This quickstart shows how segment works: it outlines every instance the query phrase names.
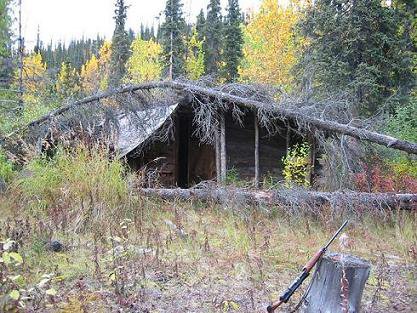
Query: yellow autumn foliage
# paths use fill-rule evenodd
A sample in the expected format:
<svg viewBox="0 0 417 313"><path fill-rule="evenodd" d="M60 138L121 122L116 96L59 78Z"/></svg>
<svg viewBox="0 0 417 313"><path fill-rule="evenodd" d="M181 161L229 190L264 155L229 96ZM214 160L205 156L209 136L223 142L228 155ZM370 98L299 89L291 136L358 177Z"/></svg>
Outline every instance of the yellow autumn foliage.
<svg viewBox="0 0 417 313"><path fill-rule="evenodd" d="M99 61L94 54L91 58L91 59L87 61L85 65L82 66L81 71L81 84L82 88L85 93L90 94L96 93L99 90L100 84Z"/></svg>
<svg viewBox="0 0 417 313"><path fill-rule="evenodd" d="M254 17L247 26L244 31L244 41L243 52L244 56L239 71L240 76L242 80L289 87L292 81L291 70L296 61L296 56L297 46L294 34L294 27L298 21L301 15L300 6L300 1L291 1L285 5L276 0L263 0L260 10Z"/></svg>
<svg viewBox="0 0 417 313"><path fill-rule="evenodd" d="M140 82L158 79L160 78L163 67L161 60L162 51L162 47L152 39L148 41L142 39L139 37L133 41L131 46L132 54L128 60L126 65L127 73L125 80L132 83L140 83Z"/></svg>
<svg viewBox="0 0 417 313"><path fill-rule="evenodd" d="M23 84L24 90L26 94L33 94L37 93L42 90L46 87L46 65L43 61L40 53L36 53L23 57ZM15 77L16 83L18 80L18 72L16 72Z"/></svg>
<svg viewBox="0 0 417 313"><path fill-rule="evenodd" d="M106 90L108 87L109 73L110 69L111 47L111 42L107 41L105 41L100 49L99 54L98 64L99 66L99 78L100 76L99 85L99 89L102 90Z"/></svg>
<svg viewBox="0 0 417 313"><path fill-rule="evenodd" d="M203 41L198 41L198 33L194 27L193 33L190 39L187 44L187 49L188 51L186 61L186 71L187 75L190 79L195 80L199 79L204 73L205 69L204 64L204 58Z"/></svg>

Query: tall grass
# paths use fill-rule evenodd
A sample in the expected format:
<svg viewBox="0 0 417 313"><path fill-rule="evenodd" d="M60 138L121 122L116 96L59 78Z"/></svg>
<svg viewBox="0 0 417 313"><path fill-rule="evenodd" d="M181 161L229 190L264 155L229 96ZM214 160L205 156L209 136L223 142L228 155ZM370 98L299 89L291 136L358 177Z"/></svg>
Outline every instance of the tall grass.
<svg viewBox="0 0 417 313"><path fill-rule="evenodd" d="M77 231L83 230L91 222L102 220L112 221L116 220L121 210L128 200L128 192L126 175L122 162L116 159L111 160L103 149L89 149L83 145L70 151L59 147L52 158L41 156L36 158L26 165L20 176L13 182L13 190L16 195L17 206L39 218L50 218L57 225L64 228L69 227Z"/></svg>

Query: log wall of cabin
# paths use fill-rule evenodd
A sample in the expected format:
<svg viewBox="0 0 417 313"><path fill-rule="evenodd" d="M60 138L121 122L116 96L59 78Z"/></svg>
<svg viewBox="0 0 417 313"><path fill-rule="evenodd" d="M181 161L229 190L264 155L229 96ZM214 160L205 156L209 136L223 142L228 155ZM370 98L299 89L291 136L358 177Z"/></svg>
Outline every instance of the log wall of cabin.
<svg viewBox="0 0 417 313"><path fill-rule="evenodd" d="M255 117L253 112L247 111L242 118L242 125L233 119L231 111L226 114L226 143L227 165L227 170L235 169L241 179L246 179L253 180L255 176ZM260 180L269 176L279 180L283 179L282 174L282 167L283 169L282 158L286 155L287 147L287 128L284 123L279 124L280 131L272 136L263 128L259 126L259 164ZM298 140L293 134L290 139L290 145Z"/></svg>
<svg viewBox="0 0 417 313"><path fill-rule="evenodd" d="M177 146L175 141L171 142L154 142L144 151L142 155L136 156L133 154L127 158L128 164L132 170L139 172L146 167L146 171L149 173L157 171L158 175L158 182L164 186L172 186L176 185L176 154ZM148 182L144 183L148 185Z"/></svg>

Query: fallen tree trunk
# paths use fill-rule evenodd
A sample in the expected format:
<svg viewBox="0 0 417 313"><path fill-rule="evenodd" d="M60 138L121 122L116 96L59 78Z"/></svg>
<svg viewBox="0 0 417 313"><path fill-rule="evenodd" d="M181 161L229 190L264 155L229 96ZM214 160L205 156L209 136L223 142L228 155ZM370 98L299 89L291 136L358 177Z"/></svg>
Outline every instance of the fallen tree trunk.
<svg viewBox="0 0 417 313"><path fill-rule="evenodd" d="M138 85L126 86L104 92L101 92L92 96L87 97L64 106L52 111L45 115L33 121L26 125L26 129L27 128L42 124L44 122L68 111L79 106L104 99L119 94L127 93L132 92L139 90L146 90L158 88L166 88L170 87L164 83L166 82L149 82L141 84Z"/></svg>
<svg viewBox="0 0 417 313"><path fill-rule="evenodd" d="M369 193L348 191L346 192L318 192L295 189L272 191L259 191L255 190L251 191L239 189L221 188L189 189L164 189L142 188L139 193L148 196L154 196L169 200L195 200L216 202L219 203L236 202L240 204L274 206L272 205L295 206L308 206L315 207L327 204L338 207L344 207L349 206L359 210L361 206L388 209L417 210L417 194L377 193Z"/></svg>
<svg viewBox="0 0 417 313"><path fill-rule="evenodd" d="M360 128L327 120L321 119L306 115L296 110L291 110L277 105L273 107L274 111L286 118L297 120L314 126L318 129L330 131L336 133L347 135L359 139L379 144L380 145L414 154L417 154L417 144L399 139L386 135ZM170 82L170 84L173 88L187 90L190 92L213 97L245 106L252 109L263 108L265 105L261 102L244 98L216 90L188 84L176 82Z"/></svg>
<svg viewBox="0 0 417 313"><path fill-rule="evenodd" d="M267 104L257 101L233 95L214 88L207 88L192 84L173 81L161 81L159 82L150 82L137 85L127 86L88 97L53 111L29 123L26 128L42 124L44 122L73 108L119 94L133 92L140 90L146 90L158 88L167 88L215 98L219 100L238 104L254 110L261 109L267 109L278 114L283 118L296 120L302 123L314 126L318 129L349 136L381 145L387 147L403 151L417 155L417 144L399 139L386 135L360 128L328 120L318 118L304 114L298 110L293 110L276 105Z"/></svg>

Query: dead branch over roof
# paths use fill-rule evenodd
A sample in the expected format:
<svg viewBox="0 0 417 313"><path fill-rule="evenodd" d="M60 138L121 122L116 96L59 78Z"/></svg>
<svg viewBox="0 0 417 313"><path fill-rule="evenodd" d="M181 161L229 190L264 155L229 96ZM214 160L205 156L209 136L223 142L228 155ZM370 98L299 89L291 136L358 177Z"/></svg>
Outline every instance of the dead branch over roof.
<svg viewBox="0 0 417 313"><path fill-rule="evenodd" d="M403 151L412 154L417 154L417 144L365 129L353 126L349 123L343 123L318 116L296 105L287 105L274 101L273 97L248 96L247 94L237 92L232 85L226 85L222 87L210 87L201 86L196 83L173 81L161 81L159 82L148 82L142 84L122 87L115 90L104 92L75 102L62 107L34 121L27 125L28 128L39 125L57 116L81 106L121 94L134 94L138 91L144 91L154 89L170 89L190 94L195 97L210 98L213 104L224 108L227 103L244 107L257 112L258 118L262 126L268 127L268 120L280 119L284 120L289 119L297 121L298 124L308 128L331 132L336 134L347 135L362 140L378 144L386 147ZM236 110L236 116L239 116L239 110ZM310 106L306 102L304 108Z"/></svg>
<svg viewBox="0 0 417 313"><path fill-rule="evenodd" d="M265 191L253 190L246 190L238 188L220 188L216 186L216 188L172 189L162 189L146 188L140 189L140 193L147 196L155 196L167 200L193 200L206 201L220 203L228 203L232 202L240 204L274 206L283 206L292 211L297 212L303 207L312 212L323 205L328 204L334 209L338 209L352 211L360 210L364 208L370 208L383 210L388 208L393 209L417 210L417 194L385 193L370 193L349 191L327 192L321 192L309 191L302 189L285 189Z"/></svg>

